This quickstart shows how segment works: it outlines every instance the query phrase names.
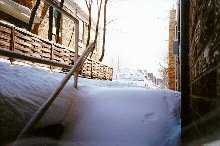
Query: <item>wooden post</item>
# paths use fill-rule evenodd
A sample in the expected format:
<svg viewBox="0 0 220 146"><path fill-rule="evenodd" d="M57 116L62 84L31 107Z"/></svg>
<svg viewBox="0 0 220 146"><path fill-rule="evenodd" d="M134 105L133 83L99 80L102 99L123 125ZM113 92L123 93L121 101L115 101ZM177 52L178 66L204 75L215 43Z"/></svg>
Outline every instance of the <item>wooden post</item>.
<svg viewBox="0 0 220 146"><path fill-rule="evenodd" d="M51 62L53 59L53 55L54 49L54 45L55 44L51 43L51 47L50 58ZM53 67L54 66L50 66L51 71L52 71Z"/></svg>
<svg viewBox="0 0 220 146"><path fill-rule="evenodd" d="M91 59L91 80L93 77L92 73L93 67L93 61Z"/></svg>
<svg viewBox="0 0 220 146"><path fill-rule="evenodd" d="M76 21L75 24L75 49L74 64L75 64L78 58L78 49L79 35L79 21ZM77 90L78 76L79 70L76 70L74 73L74 86Z"/></svg>
<svg viewBox="0 0 220 146"><path fill-rule="evenodd" d="M15 31L14 27L11 27L11 35L10 48L11 51L14 51L15 47ZM12 65L14 59L13 58L9 58L9 59Z"/></svg>

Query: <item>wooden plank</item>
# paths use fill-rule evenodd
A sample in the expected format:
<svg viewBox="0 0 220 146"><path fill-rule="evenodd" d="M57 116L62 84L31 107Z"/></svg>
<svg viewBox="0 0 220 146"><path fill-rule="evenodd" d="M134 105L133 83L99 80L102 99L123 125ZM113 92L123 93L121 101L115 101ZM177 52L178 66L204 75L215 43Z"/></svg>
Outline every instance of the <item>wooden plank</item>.
<svg viewBox="0 0 220 146"><path fill-rule="evenodd" d="M20 51L28 53L31 52L33 52L30 48L22 46L22 45L15 43L14 45L14 49L20 50Z"/></svg>
<svg viewBox="0 0 220 146"><path fill-rule="evenodd" d="M43 53L50 53L50 51L51 53L50 48L45 48L43 47L38 49Z"/></svg>
<svg viewBox="0 0 220 146"><path fill-rule="evenodd" d="M49 60L51 56L50 53L41 53L42 58L49 58Z"/></svg>
<svg viewBox="0 0 220 146"><path fill-rule="evenodd" d="M6 46L10 48L10 42L6 40L1 40L0 38L0 45L2 46Z"/></svg>
<svg viewBox="0 0 220 146"><path fill-rule="evenodd" d="M58 52L55 50L54 51L54 55L59 56L57 57L62 57L64 55L62 53Z"/></svg>
<svg viewBox="0 0 220 146"><path fill-rule="evenodd" d="M28 48L32 47L32 44L30 44L24 41L25 40L18 39L16 36L14 41L18 44L25 47L30 47Z"/></svg>
<svg viewBox="0 0 220 146"><path fill-rule="evenodd" d="M11 37L10 39L10 34L8 33L4 33L0 32L0 39L7 41L10 41Z"/></svg>
<svg viewBox="0 0 220 146"><path fill-rule="evenodd" d="M18 32L19 31L15 31L15 36L23 40L28 41L32 41L31 37L26 34L26 36L24 32L23 34Z"/></svg>
<svg viewBox="0 0 220 146"><path fill-rule="evenodd" d="M49 60L38 58L37 58L33 56L27 55L23 53L19 53L8 50L2 49L0 47L0 55L2 56L11 57L17 59L29 61L43 64L56 66L59 67L67 68L71 68L72 66L57 62Z"/></svg>
<svg viewBox="0 0 220 146"><path fill-rule="evenodd" d="M11 34L11 29L6 27L0 26L0 31L6 33Z"/></svg>

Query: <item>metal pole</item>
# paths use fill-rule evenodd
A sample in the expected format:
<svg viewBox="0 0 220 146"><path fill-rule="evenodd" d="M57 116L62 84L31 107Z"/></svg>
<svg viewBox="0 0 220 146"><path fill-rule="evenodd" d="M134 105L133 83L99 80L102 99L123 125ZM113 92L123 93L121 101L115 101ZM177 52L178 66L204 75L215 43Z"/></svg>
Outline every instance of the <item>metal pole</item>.
<svg viewBox="0 0 220 146"><path fill-rule="evenodd" d="M21 139L28 135L29 131L38 123L49 108L50 106L56 98L60 93L68 81L71 77L74 71L75 72L81 65L85 61L89 54L90 53L93 51L93 47L94 43L91 43L85 50L83 53L68 73L63 79L58 87L54 92L42 106L38 109L30 120L27 124L22 130L19 135L18 134L17 140Z"/></svg>
<svg viewBox="0 0 220 146"><path fill-rule="evenodd" d="M180 17L180 27L181 27L180 31L180 36L181 54L181 120L182 128L189 124L190 122L190 107L189 96L190 92L189 83L189 57L188 59L189 51L189 0L181 0L180 9L181 12ZM182 131L181 136L183 142L185 135Z"/></svg>

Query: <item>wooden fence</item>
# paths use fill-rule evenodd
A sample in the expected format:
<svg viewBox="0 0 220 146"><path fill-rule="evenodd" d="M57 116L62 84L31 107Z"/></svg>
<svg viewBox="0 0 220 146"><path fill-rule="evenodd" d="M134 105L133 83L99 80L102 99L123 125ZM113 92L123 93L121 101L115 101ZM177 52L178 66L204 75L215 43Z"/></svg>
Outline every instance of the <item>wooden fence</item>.
<svg viewBox="0 0 220 146"><path fill-rule="evenodd" d="M6 49L11 51L20 53L41 59L47 60L54 61L61 64L69 65L73 65L74 63L74 54L75 56L73 49L64 46L53 42L38 36L22 29L15 27L12 25L1 22L0 23L0 48ZM113 69L101 63L91 59L87 59L83 65L81 70L79 72L79 76L87 78L94 78L104 80L112 80ZM45 67L47 67L53 70L54 69L62 71L67 70L69 70L67 68L63 68L56 66L50 66L46 65Z"/></svg>

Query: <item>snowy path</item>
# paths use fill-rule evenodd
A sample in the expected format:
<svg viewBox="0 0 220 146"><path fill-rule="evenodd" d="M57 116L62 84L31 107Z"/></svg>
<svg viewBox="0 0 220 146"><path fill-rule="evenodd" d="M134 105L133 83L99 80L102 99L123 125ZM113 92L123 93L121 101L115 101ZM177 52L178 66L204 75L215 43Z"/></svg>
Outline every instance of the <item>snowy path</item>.
<svg viewBox="0 0 220 146"><path fill-rule="evenodd" d="M77 122L73 125L69 125L63 138L64 141L72 142L77 145L101 146L105 145L106 146L140 146L138 145L150 146L177 145L179 133L180 133L179 118L179 109L175 106L179 104L179 94L180 93L162 90L155 90L135 88L94 88L87 91L83 90L79 91L79 95L81 99L81 107ZM68 116L74 118L71 112Z"/></svg>

